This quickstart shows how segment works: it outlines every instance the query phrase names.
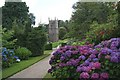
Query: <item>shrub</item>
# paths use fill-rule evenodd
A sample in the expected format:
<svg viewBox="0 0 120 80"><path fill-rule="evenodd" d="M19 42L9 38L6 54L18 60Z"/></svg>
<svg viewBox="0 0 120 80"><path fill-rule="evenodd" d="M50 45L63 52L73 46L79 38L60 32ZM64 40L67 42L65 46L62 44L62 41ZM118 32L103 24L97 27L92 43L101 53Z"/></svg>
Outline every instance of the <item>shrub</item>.
<svg viewBox="0 0 120 80"><path fill-rule="evenodd" d="M31 51L24 47L20 47L22 48L17 48L15 51L15 55L16 55L22 60L28 59L31 54L32 54Z"/></svg>
<svg viewBox="0 0 120 80"><path fill-rule="evenodd" d="M47 43L47 38L44 32L40 29L35 28L28 34L27 41L27 48L32 52L32 56L38 56L43 54L44 52L46 41Z"/></svg>
<svg viewBox="0 0 120 80"><path fill-rule="evenodd" d="M119 30L119 27L115 24L118 24L114 21L111 22L102 24L94 23L91 25L91 30L85 35L87 35L87 39L88 37L91 42L95 42L95 44L97 44L104 40L107 40L114 37L120 37L120 34L118 30ZM117 33L116 34L116 32L117 32Z"/></svg>
<svg viewBox="0 0 120 80"><path fill-rule="evenodd" d="M14 31L12 30L8 30L5 28L4 27L2 33L1 31L2 35L2 46L8 48L9 49L13 49L15 46L15 44L16 42L18 40L13 37L14 35Z"/></svg>
<svg viewBox="0 0 120 80"><path fill-rule="evenodd" d="M49 62L51 66L51 67L52 68L47 71L55 78L75 78L75 79L79 78L83 78L101 79L116 78L118 78L120 74L119 70L120 68L120 38L113 38L107 41L104 41L99 44L95 46L92 44L85 45L81 46L69 46L61 47L53 53L53 55L50 60Z"/></svg>
<svg viewBox="0 0 120 80"><path fill-rule="evenodd" d="M52 50L52 43L49 43L45 45L45 50Z"/></svg>
<svg viewBox="0 0 120 80"><path fill-rule="evenodd" d="M14 50L10 49L12 50L5 48L3 48L2 51L2 67L4 68L9 67L15 62L16 62L17 59L19 59L16 55L15 57Z"/></svg>
<svg viewBox="0 0 120 80"><path fill-rule="evenodd" d="M63 40L64 39L67 32L65 28L64 27L60 27L59 30L59 39Z"/></svg>

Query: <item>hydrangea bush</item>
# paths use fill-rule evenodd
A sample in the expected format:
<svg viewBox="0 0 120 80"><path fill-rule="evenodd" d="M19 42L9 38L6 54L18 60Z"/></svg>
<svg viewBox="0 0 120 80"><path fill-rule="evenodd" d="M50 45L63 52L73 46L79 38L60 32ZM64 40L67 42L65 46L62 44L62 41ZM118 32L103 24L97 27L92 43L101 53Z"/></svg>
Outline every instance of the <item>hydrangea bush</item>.
<svg viewBox="0 0 120 80"><path fill-rule="evenodd" d="M95 45L91 44L80 46L69 46L61 47L53 53L53 55L50 60L49 63L51 65L51 69L48 70L49 73L55 78L78 78L89 79L87 78L96 79L102 79L115 78L119 77L120 73L120 42L120 38L112 38L112 39L104 41L103 40L100 44L93 46Z"/></svg>
<svg viewBox="0 0 120 80"><path fill-rule="evenodd" d="M10 50L6 48L3 48L2 51L2 67L4 68L12 66L10 65L17 61L20 59L16 56L15 57L14 50Z"/></svg>

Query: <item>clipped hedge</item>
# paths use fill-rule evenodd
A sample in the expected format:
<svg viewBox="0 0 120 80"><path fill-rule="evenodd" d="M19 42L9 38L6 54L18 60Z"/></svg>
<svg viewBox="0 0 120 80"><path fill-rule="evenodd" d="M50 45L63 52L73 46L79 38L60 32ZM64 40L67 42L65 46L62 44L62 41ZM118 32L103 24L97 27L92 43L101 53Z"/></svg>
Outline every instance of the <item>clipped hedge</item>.
<svg viewBox="0 0 120 80"><path fill-rule="evenodd" d="M20 47L15 50L15 55L17 55L21 60L25 60L28 59L31 54L32 54L30 50L24 47Z"/></svg>

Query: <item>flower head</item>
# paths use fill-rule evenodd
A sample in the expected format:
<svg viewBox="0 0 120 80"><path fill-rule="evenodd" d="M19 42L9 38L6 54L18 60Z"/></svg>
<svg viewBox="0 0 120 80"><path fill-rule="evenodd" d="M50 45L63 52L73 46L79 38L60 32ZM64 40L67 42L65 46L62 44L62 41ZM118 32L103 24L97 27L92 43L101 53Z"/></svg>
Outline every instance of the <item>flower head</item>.
<svg viewBox="0 0 120 80"><path fill-rule="evenodd" d="M88 79L90 76L87 72L83 72L80 74L80 78Z"/></svg>
<svg viewBox="0 0 120 80"><path fill-rule="evenodd" d="M119 62L118 57L114 56L112 56L110 60L112 62L118 63Z"/></svg>
<svg viewBox="0 0 120 80"><path fill-rule="evenodd" d="M97 73L93 73L91 76L92 79L98 79L99 78L99 74Z"/></svg>
<svg viewBox="0 0 120 80"><path fill-rule="evenodd" d="M102 73L101 72L100 77L104 79L108 79L109 77L108 73Z"/></svg>
<svg viewBox="0 0 120 80"><path fill-rule="evenodd" d="M60 58L61 61L65 60L65 58L66 57L62 56Z"/></svg>
<svg viewBox="0 0 120 80"><path fill-rule="evenodd" d="M96 62L92 65L96 68L94 69L100 69L101 67L101 63L97 62Z"/></svg>

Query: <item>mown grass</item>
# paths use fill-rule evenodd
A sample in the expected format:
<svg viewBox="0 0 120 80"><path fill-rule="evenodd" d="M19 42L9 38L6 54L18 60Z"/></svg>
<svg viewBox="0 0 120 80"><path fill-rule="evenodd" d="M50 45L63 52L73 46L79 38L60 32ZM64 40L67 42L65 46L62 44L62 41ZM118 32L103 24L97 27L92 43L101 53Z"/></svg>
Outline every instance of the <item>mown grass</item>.
<svg viewBox="0 0 120 80"><path fill-rule="evenodd" d="M3 69L2 72L2 78L5 79L11 76L20 71L25 69L39 61L50 55L50 54L52 51L53 50L48 50L44 52L44 55L35 57L31 57L27 60L24 60L19 63L15 63L11 66L8 68Z"/></svg>

